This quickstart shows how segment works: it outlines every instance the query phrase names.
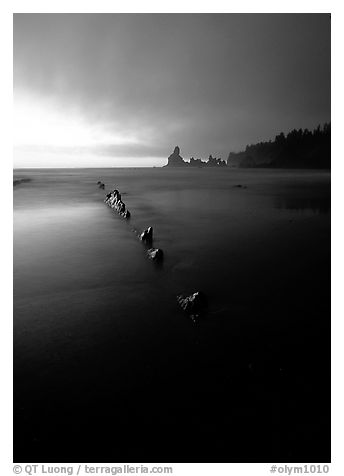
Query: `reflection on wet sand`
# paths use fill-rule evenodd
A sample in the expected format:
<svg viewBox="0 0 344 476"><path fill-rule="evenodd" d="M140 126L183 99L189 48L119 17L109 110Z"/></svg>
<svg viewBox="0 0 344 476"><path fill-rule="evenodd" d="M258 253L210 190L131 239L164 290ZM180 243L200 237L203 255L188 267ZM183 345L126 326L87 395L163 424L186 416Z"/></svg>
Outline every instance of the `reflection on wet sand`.
<svg viewBox="0 0 344 476"><path fill-rule="evenodd" d="M32 178L14 190L14 421L16 461L49 461L94 460L154 461L157 454L162 461L329 461L329 420L330 266L329 175L311 171L217 170L116 169L80 170L40 170L16 172L16 178ZM207 295L207 309L194 324L182 310L175 297L188 296L200 289ZM134 230L145 230L150 225L154 230L154 246L164 250L164 267L151 266ZM114 187L122 191L132 219L124 220L103 204L104 196ZM94 185L99 177L107 185L103 191ZM310 208L312 217L299 213L300 207ZM314 391L316 381L324 383Z"/></svg>
<svg viewBox="0 0 344 476"><path fill-rule="evenodd" d="M326 214L330 212L331 201L329 196L323 197L292 197L278 196L274 199L275 203L275 207L279 209L284 209L294 211L310 211L316 214Z"/></svg>

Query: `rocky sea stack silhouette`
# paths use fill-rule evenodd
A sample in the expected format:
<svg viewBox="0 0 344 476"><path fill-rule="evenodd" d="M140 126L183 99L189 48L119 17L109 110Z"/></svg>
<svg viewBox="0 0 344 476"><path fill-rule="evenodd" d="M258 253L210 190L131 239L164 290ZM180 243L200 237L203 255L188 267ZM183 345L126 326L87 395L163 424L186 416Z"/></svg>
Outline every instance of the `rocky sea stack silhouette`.
<svg viewBox="0 0 344 476"><path fill-rule="evenodd" d="M176 146L173 153L168 157L168 162L164 167L226 167L227 165L225 161L218 158L212 157L211 154L206 162L200 159L195 159L192 157L189 162L184 160L180 155L180 150L179 146Z"/></svg>
<svg viewBox="0 0 344 476"><path fill-rule="evenodd" d="M176 146L173 153L168 157L168 164L165 166L174 167L182 167L187 165L186 163L180 155L180 150L179 146Z"/></svg>

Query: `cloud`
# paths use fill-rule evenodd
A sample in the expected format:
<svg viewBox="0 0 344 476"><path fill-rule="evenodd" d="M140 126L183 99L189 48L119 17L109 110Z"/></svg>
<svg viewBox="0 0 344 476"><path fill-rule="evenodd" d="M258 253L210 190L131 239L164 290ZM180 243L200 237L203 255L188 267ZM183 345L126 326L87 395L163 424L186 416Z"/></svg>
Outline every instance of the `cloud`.
<svg viewBox="0 0 344 476"><path fill-rule="evenodd" d="M138 157L153 156L178 144L190 155L206 155L212 151L225 157L229 151L243 147L249 142L288 128L311 126L330 118L330 15L294 15L110 14L14 14L14 88L16 97L29 97L38 104L42 102L63 113L67 125L69 116L78 116L81 122L91 129L102 130L108 144L93 149L102 158L104 150ZM118 137L123 138L123 147L118 146Z"/></svg>

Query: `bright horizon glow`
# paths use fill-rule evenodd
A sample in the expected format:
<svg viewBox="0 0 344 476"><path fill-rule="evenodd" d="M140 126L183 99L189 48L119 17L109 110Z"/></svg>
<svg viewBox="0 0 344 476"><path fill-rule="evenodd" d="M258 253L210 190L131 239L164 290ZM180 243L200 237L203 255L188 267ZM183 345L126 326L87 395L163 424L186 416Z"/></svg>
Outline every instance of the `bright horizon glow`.
<svg viewBox="0 0 344 476"><path fill-rule="evenodd" d="M20 95L15 95L14 106L14 168L32 168L97 167L97 160L99 156L96 150L110 146L122 146L139 145L141 141L132 135L117 131L114 132L109 124L90 124L75 110L63 109L57 106L51 101ZM109 153L102 153L101 166L115 167L137 167L137 160L132 161L126 157L117 157ZM161 159L148 157L143 159L142 166L161 165Z"/></svg>
<svg viewBox="0 0 344 476"><path fill-rule="evenodd" d="M84 121L78 114L67 112L64 113L48 103L34 101L27 98L20 98L14 102L14 147L27 146L79 147L111 143L122 144L127 142L126 138L110 134L98 127L91 126Z"/></svg>

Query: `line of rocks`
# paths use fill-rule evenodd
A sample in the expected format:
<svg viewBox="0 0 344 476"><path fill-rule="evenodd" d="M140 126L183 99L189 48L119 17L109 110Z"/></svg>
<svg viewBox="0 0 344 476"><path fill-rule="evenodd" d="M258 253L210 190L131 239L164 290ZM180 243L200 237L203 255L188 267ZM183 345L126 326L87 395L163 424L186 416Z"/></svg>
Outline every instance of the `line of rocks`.
<svg viewBox="0 0 344 476"><path fill-rule="evenodd" d="M163 261L164 255L163 251L159 248L152 247L153 239L153 227L149 227L139 235L139 239L145 244L149 246L149 248L147 251L147 255L149 259L155 262L161 263ZM121 216L126 219L129 219L131 215L125 204L122 199L120 192L116 188L106 195L104 202L111 208L116 211ZM98 184L100 188L105 188L105 185L99 181ZM100 186L104 185L104 187Z"/></svg>
<svg viewBox="0 0 344 476"><path fill-rule="evenodd" d="M190 295L186 295L180 294L176 296L177 301L182 310L195 322L206 310L208 305L206 295L201 291L196 291ZM138 235L140 240L148 246L151 246L153 242L153 228L150 226ZM161 261L163 258L163 250L155 248L150 248L147 252L149 258L156 261Z"/></svg>
<svg viewBox="0 0 344 476"><path fill-rule="evenodd" d="M164 258L164 254L162 249L152 247L153 241L153 229L151 226L146 229L139 235L139 239L146 245L150 248L147 251L147 257L153 261L161 263L162 262Z"/></svg>
<svg viewBox="0 0 344 476"><path fill-rule="evenodd" d="M181 294L177 296L177 301L182 310L190 316L194 323L198 317L203 314L207 307L207 299L204 293L200 291L197 291L188 296L186 296ZM162 263L164 256L163 249L153 247L153 227L150 226L137 235L140 241L148 247L147 254L149 259L157 263ZM131 215L129 211L122 200L120 192L116 189L115 189L106 195L104 201L109 207L118 212L119 215L126 219L129 219ZM99 188L104 189L106 185L102 182L98 181Z"/></svg>

